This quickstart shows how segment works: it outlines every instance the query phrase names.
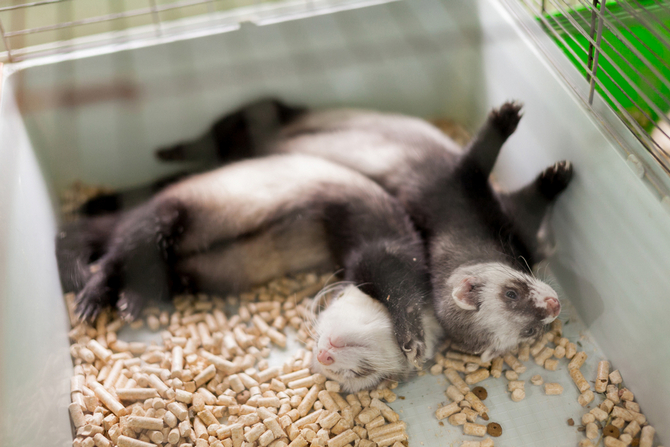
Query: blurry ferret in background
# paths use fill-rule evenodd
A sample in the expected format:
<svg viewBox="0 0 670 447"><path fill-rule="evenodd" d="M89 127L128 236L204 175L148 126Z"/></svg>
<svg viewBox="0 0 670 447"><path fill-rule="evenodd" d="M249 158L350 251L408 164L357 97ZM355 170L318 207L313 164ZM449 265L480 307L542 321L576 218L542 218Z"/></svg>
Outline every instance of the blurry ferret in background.
<svg viewBox="0 0 670 447"><path fill-rule="evenodd" d="M365 174L399 199L426 241L432 283L435 312L447 334L461 350L480 355L486 360L509 351L522 342L533 342L541 336L545 325L557 318L561 308L557 294L550 286L532 275L531 266L543 258L544 247L539 243L538 235L550 206L572 179L572 165L568 162L560 162L544 170L533 182L516 192L499 195L487 180L502 146L520 121L520 106L510 102L493 111L469 145L463 149L426 121L408 116L347 109L307 111L299 107L285 125L277 125L282 111L292 107L274 100L256 102L222 118L218 123L247 123L228 135L217 134L216 138L221 144L214 149L219 163L225 163L228 145L234 148L230 158L265 156L274 153L305 153L324 158ZM211 136L175 146L174 152L164 148L157 155L163 159L190 159L203 152L202 141L215 139ZM274 126L265 129L254 116L274 116ZM240 146L240 142L248 142L246 149Z"/></svg>
<svg viewBox="0 0 670 447"><path fill-rule="evenodd" d="M332 309L327 309L316 321L318 369L325 375L342 383L348 391L374 385L384 378L405 378L425 356L431 357L441 331L430 306L430 287L422 241L399 202L366 176L323 159L299 154L289 154L239 162L174 183L135 209L110 215L79 220L64 227L56 238L59 269L64 290L77 293L77 312L85 319L94 319L104 306L114 305L128 320L137 317L149 297L186 291L223 293L242 291L276 277L307 270L343 268L346 286L340 291Z"/></svg>

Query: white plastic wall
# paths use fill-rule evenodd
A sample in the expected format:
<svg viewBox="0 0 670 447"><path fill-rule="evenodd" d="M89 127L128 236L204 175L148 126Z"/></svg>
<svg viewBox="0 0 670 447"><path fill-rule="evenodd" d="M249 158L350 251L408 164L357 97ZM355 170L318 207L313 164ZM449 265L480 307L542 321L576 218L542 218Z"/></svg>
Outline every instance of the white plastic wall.
<svg viewBox="0 0 670 447"><path fill-rule="evenodd" d="M246 24L238 31L161 45L37 66L15 73L21 80L20 99L21 109L33 143L48 170L55 187L60 190L76 179L118 187L145 181L169 170L155 161L151 153L156 147L198 135L225 111L251 99L268 94L314 106L345 105L397 110L424 116L439 115L447 111L457 119L470 123L483 114L478 108L483 82L481 76L476 8L468 2L431 1L399 2L261 27Z"/></svg>
<svg viewBox="0 0 670 447"><path fill-rule="evenodd" d="M3 83L0 110L0 407L0 446L63 446L72 445L69 416L66 410L69 400L69 381L72 371L67 333L69 326L58 279L54 255L54 238L57 226L55 217L43 174L37 161L16 104L12 79Z"/></svg>
<svg viewBox="0 0 670 447"><path fill-rule="evenodd" d="M0 112L0 415L0 446L66 445L71 437L66 408L71 367L67 348L66 319L58 286L53 246L56 225L48 191L60 191L74 180L119 187L142 183L174 169L157 164L151 153L156 147L198 135L219 115L243 102L267 94L315 106L362 106L426 116L448 115L475 129L489 108L511 98L525 102L525 118L505 149L496 168L497 178L508 187L520 186L551 162L566 158L574 161L577 174L573 185L560 200L553 217L559 249L549 264L566 296L573 302L607 356L621 370L663 441L670 438L663 419L670 409L670 384L662 375L670 366L670 329L663 318L670 313L670 233L670 216L635 176L607 138L525 38L498 0L412 0L262 27L246 25L236 32L83 58L65 56L62 61L6 67Z"/></svg>

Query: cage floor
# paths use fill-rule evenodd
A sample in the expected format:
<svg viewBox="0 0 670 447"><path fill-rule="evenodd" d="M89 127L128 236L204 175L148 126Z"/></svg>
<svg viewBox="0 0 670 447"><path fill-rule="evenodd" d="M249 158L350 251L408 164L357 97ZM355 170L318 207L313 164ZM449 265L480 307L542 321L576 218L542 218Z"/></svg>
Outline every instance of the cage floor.
<svg viewBox="0 0 670 447"><path fill-rule="evenodd" d="M526 382L526 398L520 402L513 402L507 389L507 380L503 375L497 379L491 377L477 385L487 388L488 396L484 403L489 407L490 421L499 423L503 428L503 435L494 441L497 447L541 447L575 446L585 435L577 431L583 414L603 401L599 394L585 410L577 401L579 393L569 377L567 370L568 359L562 359L557 371L549 371L535 364L532 359L525 363L527 371L518 378ZM434 414L437 408L449 402L444 393L450 382L442 374L435 376L427 373L400 384L395 391L399 398L390 405L407 424L410 447L426 446L457 447L464 440L476 440L481 438L462 435L462 427L451 426L446 419L439 423ZM565 298L560 318L563 323L564 336L578 344L578 350L584 350L589 356L581 369L588 381L594 376L598 361L606 358L578 316L576 309ZM295 331L287 327L287 346L284 350L273 346L268 362L270 366L280 366L298 349L304 347L297 340ZM145 329L133 330L126 326L118 335L124 341L140 341L161 343L160 336ZM528 379L535 374L540 374L546 382L558 382L564 387L564 393L559 396L545 396L543 387L531 385ZM576 422L572 427L566 423L570 417Z"/></svg>

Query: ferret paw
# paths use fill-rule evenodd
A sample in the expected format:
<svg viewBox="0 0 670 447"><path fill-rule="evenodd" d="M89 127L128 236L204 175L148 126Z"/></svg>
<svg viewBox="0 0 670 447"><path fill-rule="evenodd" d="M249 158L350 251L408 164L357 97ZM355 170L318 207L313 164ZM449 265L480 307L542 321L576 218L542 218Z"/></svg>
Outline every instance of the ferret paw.
<svg viewBox="0 0 670 447"><path fill-rule="evenodd" d="M570 161L565 160L556 163L552 166L546 169L538 176L537 183L538 188L541 194L548 199L552 200L566 188L570 182L573 176L573 167Z"/></svg>
<svg viewBox="0 0 670 447"><path fill-rule="evenodd" d="M121 292L116 306L118 310L120 318L127 322L131 322L135 320L139 317L141 312L144 307L145 303L144 299L142 295L127 289Z"/></svg>
<svg viewBox="0 0 670 447"><path fill-rule="evenodd" d="M411 339L401 345L403 352L407 358L410 363L414 365L417 369L421 369L423 364L425 360L424 356L425 354L426 346L424 342Z"/></svg>
<svg viewBox="0 0 670 447"><path fill-rule="evenodd" d="M91 276L82 290L78 294L75 301L75 311L81 321L92 322L94 321L102 309L110 303L110 289L108 285L108 277L101 272L97 272Z"/></svg>
<svg viewBox="0 0 670 447"><path fill-rule="evenodd" d="M505 102L499 109L495 109L490 112L489 120L499 131L505 139L508 137L515 131L522 116L521 112L522 105L515 102Z"/></svg>

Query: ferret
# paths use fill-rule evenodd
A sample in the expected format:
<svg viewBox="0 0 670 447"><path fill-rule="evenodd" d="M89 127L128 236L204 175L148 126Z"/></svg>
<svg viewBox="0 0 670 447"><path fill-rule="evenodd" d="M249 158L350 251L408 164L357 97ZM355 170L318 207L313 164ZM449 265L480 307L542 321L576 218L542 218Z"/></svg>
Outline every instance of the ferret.
<svg viewBox="0 0 670 447"><path fill-rule="evenodd" d="M530 267L543 257L543 249L537 236L550 206L568 185L573 175L572 163L564 161L547 168L530 184L513 193L496 193L488 179L502 145L515 130L521 118L519 104L506 103L490 113L487 120L470 143L463 149L433 126L421 119L401 115L344 109L305 112L264 140L257 138L247 148L247 157L263 156L269 153L303 153L324 158L365 174L400 200L425 240L433 291L433 304L438 319L454 345L463 351L481 355L486 360L508 351L522 342L532 342L542 335L544 326L559 315L561 306L557 294L550 286L534 277ZM218 147L219 161L225 163L225 147ZM260 129L252 129L258 135L270 135Z"/></svg>
<svg viewBox="0 0 670 447"><path fill-rule="evenodd" d="M97 196L87 201L80 209L81 215L94 216L111 213L138 205L166 187L196 173L204 172L226 164L246 158L250 147L258 147L278 133L282 128L306 113L307 109L299 106L289 106L274 98L264 98L233 111L214 123L202 136L191 141L186 141L167 147L158 148L154 153L159 160L170 162L189 162L193 166L187 171L181 171L153 182L148 185Z"/></svg>
<svg viewBox="0 0 670 447"><path fill-rule="evenodd" d="M353 285L345 286L332 302L318 314L314 328L316 342L313 351L313 370L341 384L344 391L351 393L375 386L385 379L404 380L416 369L395 341L392 319L388 309L378 301L363 293ZM436 319L429 304L421 312L422 325L424 329L425 357L431 359L443 331Z"/></svg>
<svg viewBox="0 0 670 447"><path fill-rule="evenodd" d="M234 163L210 172L193 176L169 186L138 207L118 214L85 219L63 229L57 237L57 253L62 284L65 291L76 292L77 313L84 319L93 320L103 307L114 304L125 318L132 319L138 316L148 298L155 295L165 296L184 291L222 293L240 291L277 277L306 270L343 268L345 280L355 284L358 295L370 297L389 310L395 339L409 361L418 363L424 358L425 346L422 310L429 301L430 283L421 239L401 204L375 183L361 174L321 158L300 154L286 154Z"/></svg>

